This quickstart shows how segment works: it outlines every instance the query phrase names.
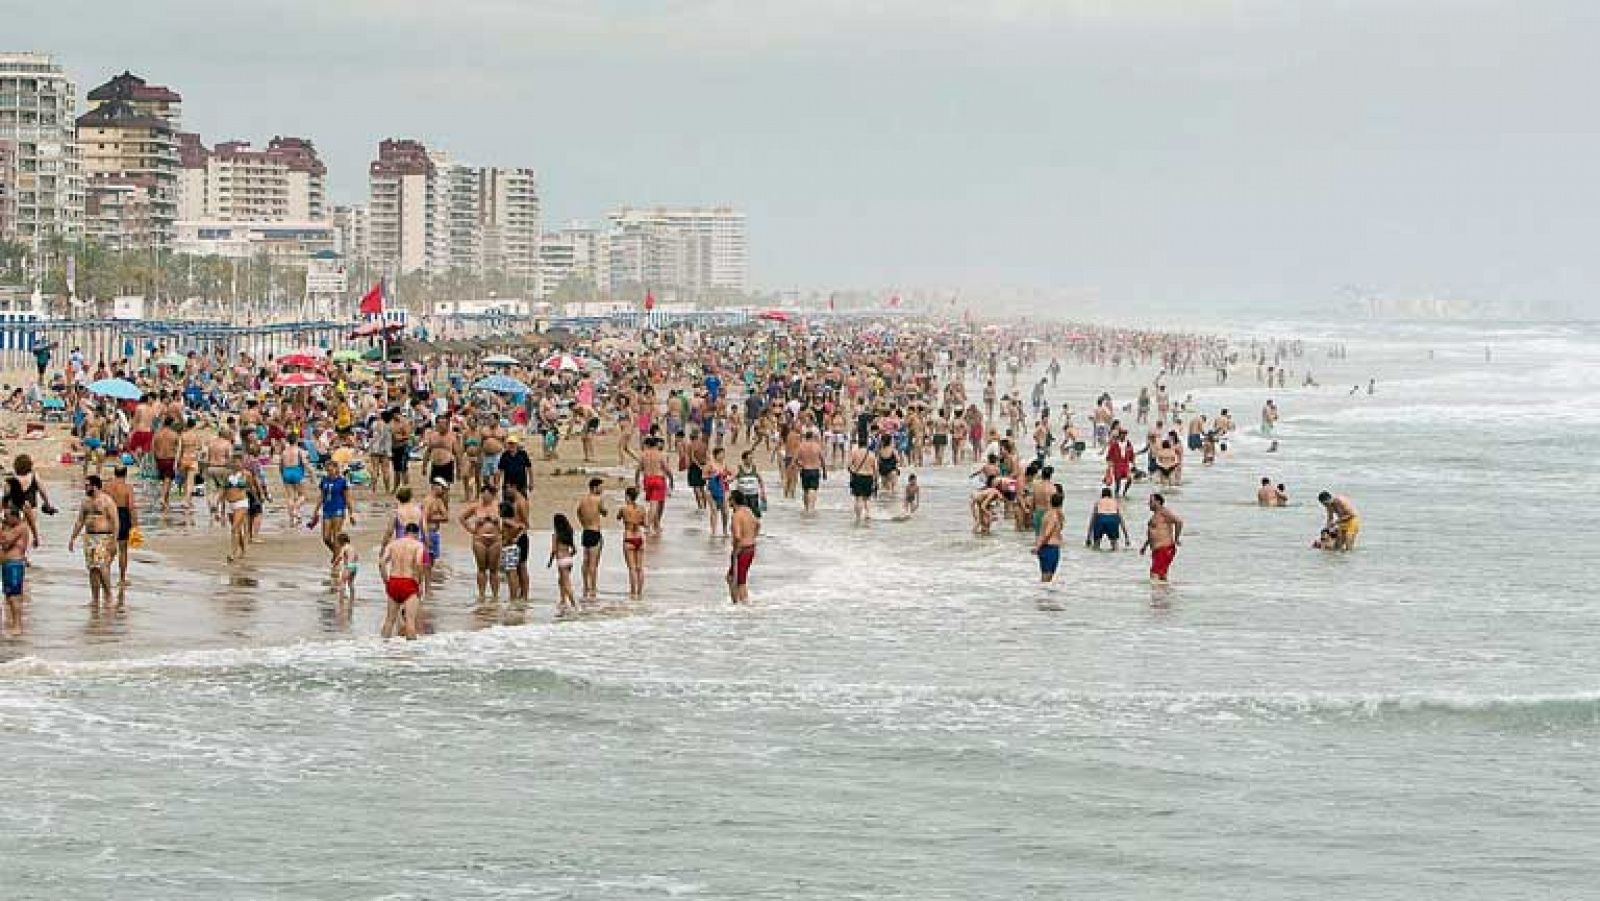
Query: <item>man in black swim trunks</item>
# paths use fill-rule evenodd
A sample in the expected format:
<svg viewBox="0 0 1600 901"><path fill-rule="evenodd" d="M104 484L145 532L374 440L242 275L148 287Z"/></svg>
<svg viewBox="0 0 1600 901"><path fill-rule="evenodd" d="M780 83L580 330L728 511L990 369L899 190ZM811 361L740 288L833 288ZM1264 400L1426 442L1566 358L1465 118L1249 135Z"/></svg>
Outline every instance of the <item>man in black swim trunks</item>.
<svg viewBox="0 0 1600 901"><path fill-rule="evenodd" d="M598 569L603 549L603 534L601 530L607 511L603 502L603 479L591 478L588 483L588 492L577 504L576 513L581 529L581 543L583 550L582 572L583 588L583 601L597 600Z"/></svg>

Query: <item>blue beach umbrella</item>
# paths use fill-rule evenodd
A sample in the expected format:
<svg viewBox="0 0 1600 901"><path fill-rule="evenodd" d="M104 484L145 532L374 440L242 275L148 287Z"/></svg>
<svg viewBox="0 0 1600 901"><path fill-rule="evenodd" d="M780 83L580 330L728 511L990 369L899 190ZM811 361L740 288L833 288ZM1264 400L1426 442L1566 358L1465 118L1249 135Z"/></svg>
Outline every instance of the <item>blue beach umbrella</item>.
<svg viewBox="0 0 1600 901"><path fill-rule="evenodd" d="M517 395L529 393L531 389L524 383L512 377L498 374L488 376L472 384L473 389L490 391L496 393Z"/></svg>
<svg viewBox="0 0 1600 901"><path fill-rule="evenodd" d="M87 389L94 394L108 397L118 400L140 400L143 396L143 392L133 383L123 379L109 378L92 382Z"/></svg>

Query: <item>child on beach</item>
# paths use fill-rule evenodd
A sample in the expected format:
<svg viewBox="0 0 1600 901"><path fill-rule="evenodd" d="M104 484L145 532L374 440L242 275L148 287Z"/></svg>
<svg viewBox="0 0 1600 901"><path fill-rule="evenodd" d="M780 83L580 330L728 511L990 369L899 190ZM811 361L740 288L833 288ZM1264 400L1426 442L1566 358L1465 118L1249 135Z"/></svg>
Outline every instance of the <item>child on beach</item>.
<svg viewBox="0 0 1600 901"><path fill-rule="evenodd" d="M359 558L348 533L340 533L336 539L336 549L332 567L332 577L335 582L339 603L353 603L355 599L355 584L359 569Z"/></svg>
<svg viewBox="0 0 1600 901"><path fill-rule="evenodd" d="M920 489L916 474L908 474L904 489L902 515L908 518L917 511L920 505Z"/></svg>

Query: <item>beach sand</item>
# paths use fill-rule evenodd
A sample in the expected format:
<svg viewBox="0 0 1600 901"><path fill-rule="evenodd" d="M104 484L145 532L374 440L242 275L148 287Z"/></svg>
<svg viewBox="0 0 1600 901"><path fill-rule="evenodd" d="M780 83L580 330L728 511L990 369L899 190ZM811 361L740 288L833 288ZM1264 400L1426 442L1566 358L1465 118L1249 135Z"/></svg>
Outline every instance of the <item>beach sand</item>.
<svg viewBox="0 0 1600 901"><path fill-rule="evenodd" d="M60 513L39 518L41 545L32 553L23 635L0 637L0 662L26 657L66 660L197 649L292 643L319 638L376 635L384 612L377 562L381 539L395 506L393 499L364 486L356 488L357 525L350 530L361 562L356 606L348 611L336 605L326 551L316 530L289 526L275 469L267 471L272 492L259 539L241 562L227 564L228 531L210 520L203 497L193 499L195 510L176 505L165 515L159 511L159 484L141 479L136 488L146 546L132 551L124 609L110 613L91 609L81 554L65 550L78 505L80 464L61 464L60 455L73 444L65 426L51 423L43 439L6 438L5 469L18 452L31 454ZM605 477L609 536L602 568L602 613L627 613L625 573L614 516L633 468L616 466L616 433L599 435L594 463L584 464L577 439L563 440L558 461L544 461L534 445L531 601L522 607L493 602L478 603L468 537L453 520L444 530L444 552L426 610L428 631L458 631L552 619L554 608L554 576L542 571L553 515L573 512L591 477ZM458 485L450 498L453 519L466 503ZM413 486L421 488L420 472L412 471Z"/></svg>

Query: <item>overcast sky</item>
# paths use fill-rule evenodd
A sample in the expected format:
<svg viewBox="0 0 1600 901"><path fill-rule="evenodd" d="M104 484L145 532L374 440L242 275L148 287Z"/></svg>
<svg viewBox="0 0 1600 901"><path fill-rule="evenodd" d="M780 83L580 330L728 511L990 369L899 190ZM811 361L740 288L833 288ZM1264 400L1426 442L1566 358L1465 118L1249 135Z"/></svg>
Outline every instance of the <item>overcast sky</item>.
<svg viewBox="0 0 1600 901"><path fill-rule="evenodd" d="M753 281L764 287L1016 285L1141 306L1331 302L1345 284L1390 294L1427 293L1543 301L1589 310L1600 279L1600 139L1594 90L1600 78L1600 3L1458 0L1228 2L1205 0L1018 0L943 4L929 0L272 0L141 0L136 4L0 0L1 45L54 52L85 89L124 67L183 93L186 125L210 142L295 133L313 138L329 165L335 200L360 200L377 139L415 136L468 162L535 167L541 174L548 222L595 217L620 203L731 203L749 212Z"/></svg>

